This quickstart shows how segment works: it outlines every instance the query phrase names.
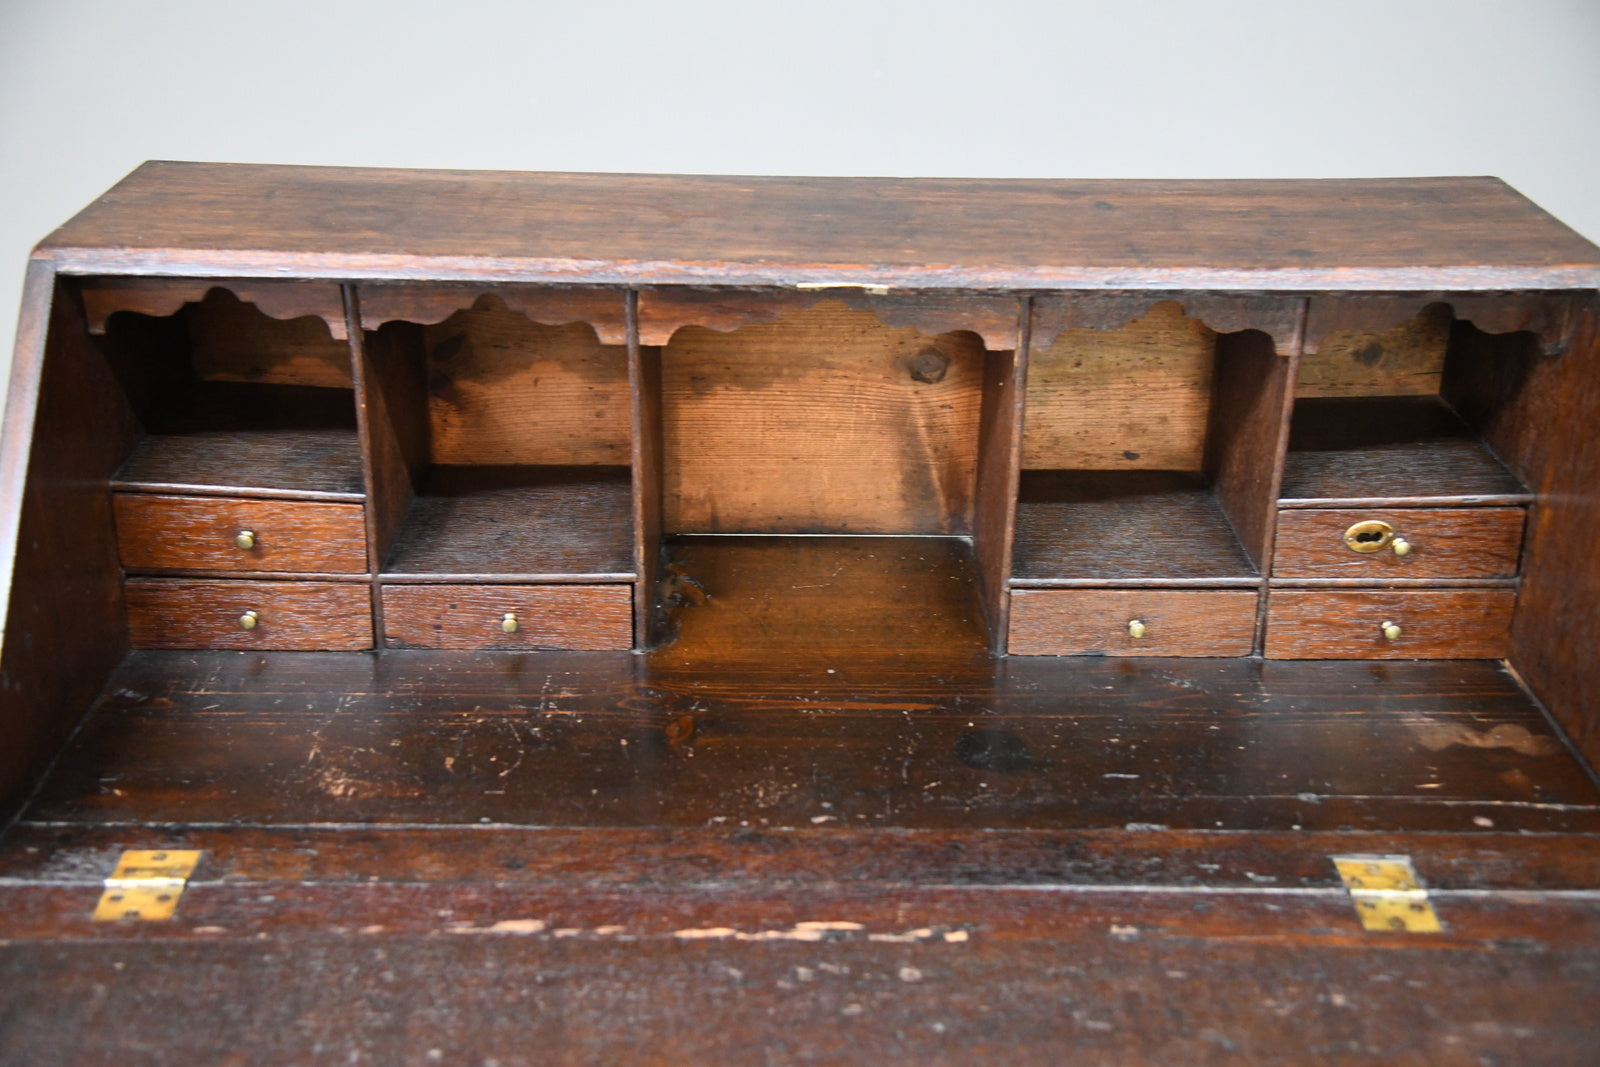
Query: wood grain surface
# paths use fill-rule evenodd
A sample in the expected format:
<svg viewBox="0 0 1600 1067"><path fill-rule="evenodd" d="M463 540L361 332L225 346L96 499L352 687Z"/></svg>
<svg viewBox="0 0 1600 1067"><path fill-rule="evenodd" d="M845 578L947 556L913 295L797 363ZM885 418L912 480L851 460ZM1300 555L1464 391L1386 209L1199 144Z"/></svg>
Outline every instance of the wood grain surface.
<svg viewBox="0 0 1600 1067"><path fill-rule="evenodd" d="M114 499L117 534L123 569L130 571L178 570L361 573L368 572L363 506L352 504L218 497L192 497L137 493L116 493ZM254 534L254 547L238 548L235 537L244 530Z"/></svg>
<svg viewBox="0 0 1600 1067"><path fill-rule="evenodd" d="M751 285L836 282L924 287L1464 290L1594 288L1600 285L1600 250L1496 179L1109 181L721 177L396 170L154 162L145 164L43 242L41 253L76 271L238 275L285 270L318 277L449 278L492 272L502 280Z"/></svg>
<svg viewBox="0 0 1600 1067"><path fill-rule="evenodd" d="M292 429L284 430L218 432L145 436L112 480L112 489L190 495L248 495L359 502L364 499L361 452L358 434L346 429Z"/></svg>
<svg viewBox="0 0 1600 1067"><path fill-rule="evenodd" d="M986 352L981 412L973 542L979 589L989 631L991 647L996 654L1004 655L1010 605L1008 583L1013 571L1018 506L1023 414L1030 340L1026 299L1020 303L1019 336L1013 351Z"/></svg>
<svg viewBox="0 0 1600 1067"><path fill-rule="evenodd" d="M1312 299L1306 332L1318 339L1318 346L1303 353L1295 392L1298 397L1433 395L1438 394L1453 321L1448 304L1430 303L1414 317L1384 329L1362 328L1384 321L1365 306L1372 298L1319 296ZM1348 316L1356 325L1341 325L1342 316Z"/></svg>
<svg viewBox="0 0 1600 1067"><path fill-rule="evenodd" d="M449 465L627 465L630 454L629 383L625 348L603 345L587 322L546 327L509 308L496 296L485 296L470 310L461 310L422 331L427 357L427 384L432 462Z"/></svg>
<svg viewBox="0 0 1600 1067"><path fill-rule="evenodd" d="M624 294L620 289L577 286L541 287L502 285L484 281L446 283L436 281L419 284L366 284L359 287L362 324L371 331L396 320L425 325L434 325L472 307L485 295L492 296L493 302L546 327L586 322L593 328L603 344L613 346L626 345Z"/></svg>
<svg viewBox="0 0 1600 1067"><path fill-rule="evenodd" d="M1275 577L1422 578L1508 578L1517 575L1525 512L1520 508L1286 510L1278 516L1277 547L1273 573ZM1390 548L1367 554L1352 551L1344 541L1344 533L1352 524L1370 520L1386 522L1412 546L1407 555L1399 556Z"/></svg>
<svg viewBox="0 0 1600 1067"><path fill-rule="evenodd" d="M338 334L332 333L322 313L278 321L226 289L215 288L199 302L185 306L183 319L188 332L190 356L196 376L202 380L221 380L348 389L352 386L351 359L342 318ZM319 304L326 298L319 292L316 298Z"/></svg>
<svg viewBox="0 0 1600 1067"><path fill-rule="evenodd" d="M132 578L124 586L129 630L133 647L141 649L204 649L350 651L373 648L370 591L366 582L245 581ZM239 620L248 610L257 612L257 625L251 629L240 628Z"/></svg>
<svg viewBox="0 0 1600 1067"><path fill-rule="evenodd" d="M1199 470L1202 463L1215 363L1215 335L1200 321L1185 318L1177 301L1162 301L1142 317L1117 330L1082 328L1062 330L1050 346L1030 353L1022 462L1024 469L1112 469Z"/></svg>
<svg viewBox="0 0 1600 1067"><path fill-rule="evenodd" d="M1265 654L1273 659L1499 659L1507 656L1516 594L1512 588L1429 590L1313 590L1270 589ZM1403 631L1397 639L1387 640L1382 633L1383 622L1395 622Z"/></svg>
<svg viewBox="0 0 1600 1067"><path fill-rule="evenodd" d="M505 585L385 585L382 589L385 648L626 650L633 647L633 590L628 584L529 586ZM502 624L507 613L513 614L518 627L514 633L503 632Z"/></svg>
<svg viewBox="0 0 1600 1067"><path fill-rule="evenodd" d="M970 333L930 336L884 326L872 314L825 301L775 323L750 325L726 334L696 327L680 330L663 352L664 528L671 533L836 533L965 534L971 526L985 350Z"/></svg>
<svg viewBox="0 0 1600 1067"><path fill-rule="evenodd" d="M1275 531L1275 500L1281 490L1293 402L1293 384L1300 354L1292 345L1287 355L1279 355L1267 336L1255 330L1223 335L1218 340L1218 371L1206 442L1205 470L1214 487L1216 498L1252 562L1261 572L1270 571Z"/></svg>
<svg viewBox="0 0 1600 1067"><path fill-rule="evenodd" d="M187 305L205 302L213 290L219 289L274 319L286 321L312 315L323 320L332 338L343 341L347 335L339 286L330 283L256 278L181 278L123 275L82 278L76 284L83 300L89 332L97 335L105 332L108 316L119 311L162 317L173 315Z"/></svg>
<svg viewBox="0 0 1600 1067"><path fill-rule="evenodd" d="M1012 579L1045 581L1055 579L1155 579L1254 578L1257 573L1202 474L1158 471L1024 471L1021 477L1017 511Z"/></svg>
<svg viewBox="0 0 1600 1067"><path fill-rule="evenodd" d="M1215 657L1249 655L1254 648L1258 593L1252 590L1046 590L1013 590L1009 650L1014 655L1073 656L1077 655ZM1131 637L1128 624L1136 619L1147 628L1143 637Z"/></svg>

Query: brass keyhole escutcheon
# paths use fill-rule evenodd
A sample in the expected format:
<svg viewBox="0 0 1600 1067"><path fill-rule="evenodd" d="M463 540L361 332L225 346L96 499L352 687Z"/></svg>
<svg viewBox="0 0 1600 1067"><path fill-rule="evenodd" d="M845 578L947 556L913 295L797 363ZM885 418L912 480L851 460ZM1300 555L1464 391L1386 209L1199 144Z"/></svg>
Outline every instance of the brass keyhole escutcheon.
<svg viewBox="0 0 1600 1067"><path fill-rule="evenodd" d="M519 628L519 623L515 613L508 612L504 614L500 624L502 631L507 634L513 634L517 632Z"/></svg>
<svg viewBox="0 0 1600 1067"><path fill-rule="evenodd" d="M1387 548L1395 538L1395 532L1391 525L1380 520L1365 520L1351 525L1343 535L1344 542L1350 550L1363 554L1372 554Z"/></svg>

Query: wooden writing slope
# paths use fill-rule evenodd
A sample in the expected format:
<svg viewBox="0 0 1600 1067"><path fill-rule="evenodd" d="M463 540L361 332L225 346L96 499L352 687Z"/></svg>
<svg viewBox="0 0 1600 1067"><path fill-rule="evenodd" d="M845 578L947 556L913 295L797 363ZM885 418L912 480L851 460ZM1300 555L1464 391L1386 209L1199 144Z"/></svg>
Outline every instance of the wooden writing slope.
<svg viewBox="0 0 1600 1067"><path fill-rule="evenodd" d="M0 458L0 811L18 816L0 845L0 967L40 992L8 1048L41 1049L74 1029L48 997L99 959L88 947L115 930L147 983L180 983L169 956L198 940L233 955L217 997L253 998L249 937L313 932L326 970L366 976L360 947L329 932L368 929L406 969L464 975L483 962L429 937L466 932L560 938L600 973L623 936L638 980L663 995L698 984L673 947L694 941L742 975L747 942L829 944L869 972L895 944L916 976L992 985L1013 1022L1012 1058L1056 1060L1064 1036L1037 1006L1062 1000L1073 979L1023 961L1051 940L1113 969L1162 972L1092 938L1117 929L1177 970L1215 964L1260 995L1223 1010L1173 988L1175 1023L1130 1019L1073 1036L1112 1059L1196 1060L1193 1033L1246 1034L1259 1055L1311 1046L1260 999L1290 987L1304 951L1340 946L1330 974L1523 975L1524 994L1477 1005L1500 1029L1402 1024L1416 1014L1365 992L1356 1043L1399 1059L1457 1055L1459 1042L1529 1063L1528 1031L1557 1052L1596 1040L1582 1001L1600 941L1600 790L1586 764L1600 753L1600 251L1495 179L1142 182L740 178L401 171L147 163L49 238L31 260ZM158 937L77 906L120 848L200 850L187 894ZM1434 894L1443 932L1363 934L1330 856L1405 853ZM210 1022L172 1045L198 1057L222 1044L292 1060L301 1047L254 1043L262 1035L339 1033L340 992ZM663 1056L749 1054L766 1039L714 1013ZM469 983L441 1039L498 1044L495 1002ZM567 1023L604 1045L627 1012L578 1008ZM929 1056L871 1032L834 1051ZM115 1042L90 1027L73 1039L86 1059ZM1428 966L1406 953L1420 936L1440 951Z"/></svg>

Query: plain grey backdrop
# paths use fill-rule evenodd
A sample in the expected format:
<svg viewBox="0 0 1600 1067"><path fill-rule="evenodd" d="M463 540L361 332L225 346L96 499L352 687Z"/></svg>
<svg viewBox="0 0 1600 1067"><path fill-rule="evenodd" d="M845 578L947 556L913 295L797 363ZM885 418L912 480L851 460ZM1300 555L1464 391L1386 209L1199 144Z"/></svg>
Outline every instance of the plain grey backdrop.
<svg viewBox="0 0 1600 1067"><path fill-rule="evenodd" d="M30 246L145 158L391 166L788 174L1161 177L1499 175L1592 239L1600 239L1600 0L1340 0L1213 0L1206 2L951 0L560 2L289 0L0 0L0 339L0 372L7 368L24 263Z"/></svg>

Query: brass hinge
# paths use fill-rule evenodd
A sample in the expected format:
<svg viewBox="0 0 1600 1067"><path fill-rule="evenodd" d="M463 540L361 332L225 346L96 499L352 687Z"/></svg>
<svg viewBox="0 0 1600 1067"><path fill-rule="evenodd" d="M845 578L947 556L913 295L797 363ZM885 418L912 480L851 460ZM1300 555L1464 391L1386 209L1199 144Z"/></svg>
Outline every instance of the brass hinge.
<svg viewBox="0 0 1600 1067"><path fill-rule="evenodd" d="M112 875L104 881L105 888L93 915L93 921L99 922L132 919L148 921L171 919L179 899L201 856L200 850L129 850L123 852Z"/></svg>
<svg viewBox="0 0 1600 1067"><path fill-rule="evenodd" d="M1331 857L1353 902L1364 929L1418 933L1441 932L1441 924L1409 858L1395 855L1347 855Z"/></svg>

